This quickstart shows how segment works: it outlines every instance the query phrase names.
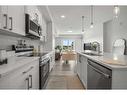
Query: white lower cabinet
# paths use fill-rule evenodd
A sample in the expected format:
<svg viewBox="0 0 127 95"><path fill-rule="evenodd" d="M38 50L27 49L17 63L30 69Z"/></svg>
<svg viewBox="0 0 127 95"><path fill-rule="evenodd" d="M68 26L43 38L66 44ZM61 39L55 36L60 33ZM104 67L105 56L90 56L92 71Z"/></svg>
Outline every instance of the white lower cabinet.
<svg viewBox="0 0 127 95"><path fill-rule="evenodd" d="M51 71L55 63L55 52L53 50L50 54L50 71Z"/></svg>
<svg viewBox="0 0 127 95"><path fill-rule="evenodd" d="M33 62L33 68L34 66L33 71L32 69L29 73L29 80L31 81L29 81L31 84L31 88L29 89L39 89L39 63L40 62L37 61Z"/></svg>
<svg viewBox="0 0 127 95"><path fill-rule="evenodd" d="M77 73L80 79L81 77L81 68L80 70L81 64L81 57L78 53L77 55Z"/></svg>
<svg viewBox="0 0 127 95"><path fill-rule="evenodd" d="M25 65L26 66L22 66L22 67L15 70L11 72L10 72L4 76L3 75L0 79L0 89L39 89L39 60L35 60L37 61L34 61Z"/></svg>
<svg viewBox="0 0 127 95"><path fill-rule="evenodd" d="M83 56L82 55L82 59L81 63L82 65L81 72L82 80L81 78L83 85L84 83L85 88L87 88L87 58Z"/></svg>
<svg viewBox="0 0 127 95"><path fill-rule="evenodd" d="M77 54L77 73L85 88L87 88L87 58L79 54Z"/></svg>

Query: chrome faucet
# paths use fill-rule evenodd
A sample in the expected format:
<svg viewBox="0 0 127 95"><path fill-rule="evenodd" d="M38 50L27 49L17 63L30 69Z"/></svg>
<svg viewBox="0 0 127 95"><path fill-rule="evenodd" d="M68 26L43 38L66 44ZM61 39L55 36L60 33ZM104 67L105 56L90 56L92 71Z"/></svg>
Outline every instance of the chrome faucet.
<svg viewBox="0 0 127 95"><path fill-rule="evenodd" d="M100 53L100 46L99 42L95 41L93 42L92 43L92 49L94 47L98 54Z"/></svg>

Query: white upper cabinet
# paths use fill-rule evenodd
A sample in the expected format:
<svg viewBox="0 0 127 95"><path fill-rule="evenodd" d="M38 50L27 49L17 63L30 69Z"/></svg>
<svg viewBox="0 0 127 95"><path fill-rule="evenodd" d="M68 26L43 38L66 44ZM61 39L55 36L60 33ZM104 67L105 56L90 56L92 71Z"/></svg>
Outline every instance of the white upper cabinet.
<svg viewBox="0 0 127 95"><path fill-rule="evenodd" d="M24 15L25 17L24 12L24 6L0 6L0 29L9 31L10 32L11 32L25 36L25 19Z"/></svg>
<svg viewBox="0 0 127 95"><path fill-rule="evenodd" d="M15 33L20 34L25 36L25 19L24 10L24 6L8 6L8 20L9 18L8 22L9 20L8 25L9 30L10 30Z"/></svg>
<svg viewBox="0 0 127 95"><path fill-rule="evenodd" d="M47 34L46 33L47 29L47 25L45 20L42 16L41 27L42 29L41 33L42 31L42 36L40 40L44 42L48 41L47 40L47 36L46 38Z"/></svg>
<svg viewBox="0 0 127 95"><path fill-rule="evenodd" d="M1 30L5 30L4 33L11 33L18 34L24 36L25 36L25 13L29 14L30 15L30 19L32 20L36 20L37 22L41 27L41 34L40 41L45 42L46 40L47 32L46 34L47 30L47 24L43 16L42 17L42 13L39 11L37 6L0 6L0 28Z"/></svg>
<svg viewBox="0 0 127 95"><path fill-rule="evenodd" d="M7 11L8 13L7 8L8 10L7 6L1 6L0 9L0 29L7 30L7 18L8 20L7 13L8 15Z"/></svg>
<svg viewBox="0 0 127 95"><path fill-rule="evenodd" d="M25 13L29 14L30 15L30 19L33 20L38 19L38 24L41 24L42 15L41 14L37 7L38 6L25 6Z"/></svg>
<svg viewBox="0 0 127 95"><path fill-rule="evenodd" d="M35 6L25 6L25 13L29 14L32 20L35 19L36 16L35 15L37 12L37 7Z"/></svg>

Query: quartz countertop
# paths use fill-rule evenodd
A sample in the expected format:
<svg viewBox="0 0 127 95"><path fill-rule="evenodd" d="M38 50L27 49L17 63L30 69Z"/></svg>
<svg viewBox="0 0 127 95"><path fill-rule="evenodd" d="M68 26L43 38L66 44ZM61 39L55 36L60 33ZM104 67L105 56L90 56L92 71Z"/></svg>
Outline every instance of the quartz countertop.
<svg viewBox="0 0 127 95"><path fill-rule="evenodd" d="M17 69L23 66L32 62L36 60L39 60L40 57L39 56L27 57L22 57L12 56L14 57L10 57L8 60L8 64L0 65L0 77L2 77L4 75L8 74L8 73ZM54 51L48 51L46 52L41 52L43 53L47 53L48 55ZM38 62L38 64L39 64L39 63Z"/></svg>
<svg viewBox="0 0 127 95"><path fill-rule="evenodd" d="M0 77L3 75L7 74L9 72L14 71L14 70L23 66L30 63L31 62L37 60L39 60L39 57L15 57L15 60L12 61L7 64L1 65L0 66ZM39 63L38 62L38 64L39 64Z"/></svg>
<svg viewBox="0 0 127 95"><path fill-rule="evenodd" d="M88 58L89 59L90 59L104 66L109 68L110 69L116 69L127 70L127 55L118 55L110 53L103 52L105 53L101 54L101 56L96 56L84 54L84 52L77 52L80 54Z"/></svg>

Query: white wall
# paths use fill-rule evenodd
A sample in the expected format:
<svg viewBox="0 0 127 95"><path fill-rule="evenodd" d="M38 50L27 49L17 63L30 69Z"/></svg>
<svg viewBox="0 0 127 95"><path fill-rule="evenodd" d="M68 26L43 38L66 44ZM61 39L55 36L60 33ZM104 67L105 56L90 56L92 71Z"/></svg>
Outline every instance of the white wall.
<svg viewBox="0 0 127 95"><path fill-rule="evenodd" d="M104 51L107 52L111 52L112 51L112 47L113 43L116 39L122 38L126 40L127 40L127 7L123 6L121 7L120 8L120 14L119 18L111 20L112 21L108 21L104 23Z"/></svg>
<svg viewBox="0 0 127 95"><path fill-rule="evenodd" d="M83 38L85 39L83 39L84 43L87 43L96 41L100 43L100 48L102 52L103 50L103 24L101 23L96 25L92 28L90 28L86 31L85 32L83 36L85 36Z"/></svg>
<svg viewBox="0 0 127 95"><path fill-rule="evenodd" d="M36 40L31 40L30 38L20 37L16 37L4 35L0 34L0 49L12 50L11 49L13 48L10 46L15 45L17 45L19 39L20 41L21 39L26 41L26 44L29 45L34 45L34 46L38 52L38 46L41 45L41 46L43 45L39 43L41 42Z"/></svg>

